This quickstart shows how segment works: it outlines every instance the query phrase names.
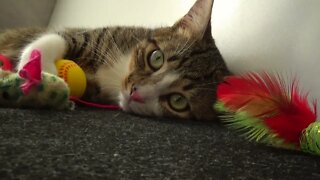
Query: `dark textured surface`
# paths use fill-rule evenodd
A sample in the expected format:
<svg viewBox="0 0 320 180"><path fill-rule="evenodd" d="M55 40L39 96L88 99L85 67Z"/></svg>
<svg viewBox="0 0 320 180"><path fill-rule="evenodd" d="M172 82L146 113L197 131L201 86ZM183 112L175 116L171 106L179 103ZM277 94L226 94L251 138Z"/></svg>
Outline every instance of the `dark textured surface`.
<svg viewBox="0 0 320 180"><path fill-rule="evenodd" d="M233 133L225 129L218 124L187 121L179 121L142 118L117 111L110 111L86 109L81 109L71 112L65 112L26 110L0 109L1 124L0 129L0 179L18 178L23 179L41 179L45 177L60 179L60 178L101 179L189 179L245 179L320 179L320 158L302 153L277 149L244 141Z"/></svg>

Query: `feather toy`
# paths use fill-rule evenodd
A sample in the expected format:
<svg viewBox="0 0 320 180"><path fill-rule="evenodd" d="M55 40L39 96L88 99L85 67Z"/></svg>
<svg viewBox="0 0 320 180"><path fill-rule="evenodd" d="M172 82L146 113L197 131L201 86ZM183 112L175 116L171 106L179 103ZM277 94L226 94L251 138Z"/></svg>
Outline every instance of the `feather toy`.
<svg viewBox="0 0 320 180"><path fill-rule="evenodd" d="M293 80L291 84L286 84L279 75L275 76L267 73L248 73L247 75L239 76L230 76L226 78L224 82L219 85L217 91L217 96L218 100L214 107L217 111L222 113L221 118L224 123L229 127L238 131L250 140L253 140L278 147L301 150L320 155L320 123L316 121L317 115L317 109L316 102L310 105L306 94L300 93L297 81Z"/></svg>

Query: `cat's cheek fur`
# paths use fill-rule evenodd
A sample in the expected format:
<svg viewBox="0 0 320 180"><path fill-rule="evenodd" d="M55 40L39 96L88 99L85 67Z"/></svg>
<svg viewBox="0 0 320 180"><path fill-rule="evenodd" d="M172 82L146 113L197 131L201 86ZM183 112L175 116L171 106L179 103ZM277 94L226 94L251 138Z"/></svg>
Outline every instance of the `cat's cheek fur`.
<svg viewBox="0 0 320 180"><path fill-rule="evenodd" d="M52 33L54 34L46 34L41 36L33 42L25 47L22 51L17 69L18 71L22 69L24 66L29 60L31 53L34 49L37 49L41 51L42 60L41 64L43 71L53 74L57 74L56 66L55 65L55 61L59 59L62 59L67 49L66 41L60 36L60 35Z"/></svg>
<svg viewBox="0 0 320 180"><path fill-rule="evenodd" d="M107 64L101 66L98 70L95 76L95 78L97 81L100 88L102 94L100 95L110 97L108 98L114 101L114 102L118 102L122 84L125 79L125 78L129 71L130 55L129 53L128 55L124 55L122 56L116 61L111 65Z"/></svg>

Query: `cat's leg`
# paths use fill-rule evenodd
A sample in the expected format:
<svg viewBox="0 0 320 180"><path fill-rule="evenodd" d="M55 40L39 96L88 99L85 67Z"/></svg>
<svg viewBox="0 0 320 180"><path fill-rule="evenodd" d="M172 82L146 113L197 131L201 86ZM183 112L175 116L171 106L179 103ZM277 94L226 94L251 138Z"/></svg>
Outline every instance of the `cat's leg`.
<svg viewBox="0 0 320 180"><path fill-rule="evenodd" d="M22 69L24 65L28 62L32 51L35 49L37 49L41 51L42 59L42 70L46 72L51 73L56 75L57 71L55 65L55 61L59 59L63 58L67 48L67 44L65 40L60 35L51 33L53 34L46 34L42 36L26 46L22 51L19 62L17 66L17 70L18 70Z"/></svg>

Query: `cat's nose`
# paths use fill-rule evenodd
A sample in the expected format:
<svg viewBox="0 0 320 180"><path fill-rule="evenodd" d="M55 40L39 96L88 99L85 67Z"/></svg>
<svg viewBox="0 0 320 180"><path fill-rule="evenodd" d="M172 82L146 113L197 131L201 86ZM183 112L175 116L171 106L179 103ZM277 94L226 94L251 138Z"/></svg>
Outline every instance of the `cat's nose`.
<svg viewBox="0 0 320 180"><path fill-rule="evenodd" d="M140 103L144 103L144 100L139 92L137 87L133 85L131 89L130 96L129 102L130 101L138 102Z"/></svg>

